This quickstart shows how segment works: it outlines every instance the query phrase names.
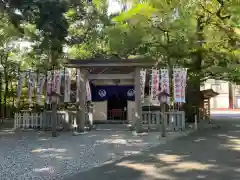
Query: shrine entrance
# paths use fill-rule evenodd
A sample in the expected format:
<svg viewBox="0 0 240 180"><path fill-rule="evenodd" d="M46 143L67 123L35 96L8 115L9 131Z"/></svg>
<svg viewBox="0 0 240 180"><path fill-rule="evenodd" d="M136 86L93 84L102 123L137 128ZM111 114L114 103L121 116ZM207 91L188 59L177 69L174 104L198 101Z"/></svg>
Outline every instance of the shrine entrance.
<svg viewBox="0 0 240 180"><path fill-rule="evenodd" d="M108 106L107 104L108 112L108 120L115 120L126 121L127 119L127 97L122 93L119 92L114 94L108 98Z"/></svg>

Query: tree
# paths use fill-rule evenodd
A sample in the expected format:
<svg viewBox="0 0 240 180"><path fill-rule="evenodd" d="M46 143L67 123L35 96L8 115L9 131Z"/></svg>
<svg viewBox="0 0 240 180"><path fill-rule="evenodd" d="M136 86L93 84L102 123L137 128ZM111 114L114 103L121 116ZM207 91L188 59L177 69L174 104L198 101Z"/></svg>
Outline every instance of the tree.
<svg viewBox="0 0 240 180"><path fill-rule="evenodd" d="M159 65L163 65L171 67L177 64L189 68L188 73L189 80L188 83L188 104L191 106L199 107L200 99L200 83L206 79L211 77L216 78L221 78L229 80L235 80L239 74L235 66L239 59L239 53L236 45L239 40L238 29L235 24L240 22L237 17L237 9L233 4L238 4L234 0L229 2L217 1L204 1L200 0L191 2L185 0L177 1L176 0L168 1L147 0L140 4L133 1L131 9L122 13L118 16L114 18L116 25L111 32L116 32L115 39L118 35L118 40L110 43L111 48L120 47L118 54L123 54L127 56L134 54L147 54L153 57L157 60ZM125 46L128 51L123 51ZM234 63L235 69L231 68ZM114 38L114 33L110 34Z"/></svg>
<svg viewBox="0 0 240 180"><path fill-rule="evenodd" d="M16 26L21 23L33 25L33 29L36 29L34 33L33 32L35 50L42 54L47 54L48 58L45 63L47 70L53 70L60 66L59 60L62 54L62 49L65 42L65 38L67 37L68 33L68 23L64 15L68 9L71 2L70 1L52 0L32 0L30 1L7 1L1 4L1 7L5 7L6 11L9 15L9 16L13 14L11 8L16 10L21 18L21 19ZM52 135L56 137L56 104L53 104L53 116ZM20 29L23 29L20 25Z"/></svg>
<svg viewBox="0 0 240 180"><path fill-rule="evenodd" d="M67 44L69 48L69 56L73 58L87 58L95 56L101 54L107 54L108 50L106 38L106 34L104 34L104 29L105 31L106 26L110 25L110 20L107 13L108 4L106 0L101 1L95 0L90 3L86 2L84 3L80 1L79 3L70 8L66 14L66 16L70 25L69 30L68 40Z"/></svg>
<svg viewBox="0 0 240 180"><path fill-rule="evenodd" d="M50 66L46 69L53 70L60 65L58 59L62 53L62 50L65 39L68 33L67 34L68 24L66 18L65 19L64 14L67 10L66 4L67 6L67 4L62 1L58 1L56 0L54 1L38 1L36 5L38 9L39 13L33 17L33 21L36 25L36 28L40 31L39 35L43 37L40 40L39 48L41 52L43 52L48 55L48 63ZM56 137L56 120L57 106L56 102L52 102L52 115L53 113L52 122L52 136Z"/></svg>
<svg viewBox="0 0 240 180"><path fill-rule="evenodd" d="M4 117L7 117L7 99L9 95L9 83L10 77L16 77L16 73L13 75L12 73L16 72L17 69L18 69L18 65L17 61L12 60L11 57L13 53L15 48L14 45L14 41L18 39L20 37L20 33L18 31L11 22L8 15L4 13L0 13L0 18L1 16L0 23L0 51L1 75L1 87L0 91L2 92L2 78L4 81L5 86L4 91L3 97L4 109ZM2 98L2 94L1 93L0 99ZM2 109L1 107L1 111L2 113Z"/></svg>

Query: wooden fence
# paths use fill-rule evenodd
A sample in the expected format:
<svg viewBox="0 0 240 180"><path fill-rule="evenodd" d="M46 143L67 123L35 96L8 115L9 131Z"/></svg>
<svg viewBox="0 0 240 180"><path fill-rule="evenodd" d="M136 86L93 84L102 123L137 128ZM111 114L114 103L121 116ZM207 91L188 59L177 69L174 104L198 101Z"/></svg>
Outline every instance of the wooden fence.
<svg viewBox="0 0 240 180"><path fill-rule="evenodd" d="M161 126L163 118L165 118L166 122L166 126L167 130L171 131L184 130L185 128L185 115L184 111L178 111L168 112L164 114L158 111L143 111L142 114L142 125L144 129L153 130L161 130ZM51 111L43 111L45 112L37 113L25 112L15 113L14 120L14 126L17 130L17 128L30 129L44 129L46 130L51 129L51 125L52 121ZM76 111L58 111L57 114L57 119L56 123L57 125L57 129L71 130L72 129L77 127L76 118ZM86 117L88 117L88 114L86 114Z"/></svg>

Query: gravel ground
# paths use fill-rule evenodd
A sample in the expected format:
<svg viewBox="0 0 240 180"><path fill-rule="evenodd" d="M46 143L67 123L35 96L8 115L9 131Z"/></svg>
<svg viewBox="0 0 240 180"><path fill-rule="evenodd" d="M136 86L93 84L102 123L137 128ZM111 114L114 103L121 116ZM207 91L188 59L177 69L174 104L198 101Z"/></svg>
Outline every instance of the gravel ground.
<svg viewBox="0 0 240 180"><path fill-rule="evenodd" d="M74 136L69 132L61 132L57 138L52 138L50 133L44 132L28 131L30 132L20 132L6 131L2 130L0 133L0 180L51 180L56 179L60 180L71 175L87 170L100 165L106 162L116 160L124 156L136 153L165 142L167 140L186 134L183 132L170 133L166 139L159 140L159 133L151 133L139 136L133 135L132 132L119 130L117 131L106 130L92 131L82 135Z"/></svg>
<svg viewBox="0 0 240 180"><path fill-rule="evenodd" d="M120 160L83 172L77 174L64 180L144 180L240 180L240 120L233 119L229 119L213 121L214 125L219 125L219 129L211 125L204 124L206 125L201 124L201 128L197 131L188 136L175 139L166 143L150 149L139 154L125 157Z"/></svg>

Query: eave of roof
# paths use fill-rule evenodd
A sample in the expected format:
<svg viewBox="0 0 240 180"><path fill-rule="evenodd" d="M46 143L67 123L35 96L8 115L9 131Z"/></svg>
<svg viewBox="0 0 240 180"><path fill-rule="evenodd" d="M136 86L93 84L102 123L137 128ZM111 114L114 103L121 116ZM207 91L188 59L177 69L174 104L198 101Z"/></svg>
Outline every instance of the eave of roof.
<svg viewBox="0 0 240 180"><path fill-rule="evenodd" d="M151 67L154 65L155 61L151 59L147 58L129 59L109 58L93 58L89 59L68 59L65 61L65 65L66 67L75 68L86 67L84 68L91 67Z"/></svg>
<svg viewBox="0 0 240 180"><path fill-rule="evenodd" d="M205 89L207 90L202 90L201 93L203 94L204 98L211 98L216 96L220 94L216 92L212 89Z"/></svg>

